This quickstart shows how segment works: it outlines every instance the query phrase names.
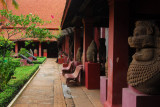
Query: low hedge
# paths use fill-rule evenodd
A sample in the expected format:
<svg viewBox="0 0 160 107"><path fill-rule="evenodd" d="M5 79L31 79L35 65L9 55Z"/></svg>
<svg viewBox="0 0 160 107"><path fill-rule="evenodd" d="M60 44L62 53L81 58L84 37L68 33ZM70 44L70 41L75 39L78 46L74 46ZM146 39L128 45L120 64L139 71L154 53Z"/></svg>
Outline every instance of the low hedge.
<svg viewBox="0 0 160 107"><path fill-rule="evenodd" d="M35 64L32 66L25 66L17 67L15 71L13 76L17 78L15 79L11 79L8 83L3 92L0 93L0 107L6 107L8 104L15 96L22 87L30 78L37 70L39 68L39 64Z"/></svg>
<svg viewBox="0 0 160 107"><path fill-rule="evenodd" d="M46 57L37 57L37 60L32 62L35 64L42 64L46 59Z"/></svg>

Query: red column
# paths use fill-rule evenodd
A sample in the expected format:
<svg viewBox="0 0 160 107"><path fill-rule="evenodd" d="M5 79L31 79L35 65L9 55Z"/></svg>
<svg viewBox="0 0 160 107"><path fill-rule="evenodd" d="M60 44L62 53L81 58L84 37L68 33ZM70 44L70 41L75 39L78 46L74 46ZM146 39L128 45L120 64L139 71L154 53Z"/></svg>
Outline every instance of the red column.
<svg viewBox="0 0 160 107"><path fill-rule="evenodd" d="M77 51L80 46L80 41L81 37L80 39L81 29L79 28L75 28L74 35L74 61L76 61L76 57Z"/></svg>
<svg viewBox="0 0 160 107"><path fill-rule="evenodd" d="M84 30L83 41L83 65L85 65L86 59L86 54L88 47L93 39L93 34L94 30L93 27L93 23L92 19L83 19Z"/></svg>
<svg viewBox="0 0 160 107"><path fill-rule="evenodd" d="M62 51L65 51L65 41L63 39L62 47Z"/></svg>
<svg viewBox="0 0 160 107"><path fill-rule="evenodd" d="M15 48L15 53L18 53L18 43L16 41Z"/></svg>
<svg viewBox="0 0 160 107"><path fill-rule="evenodd" d="M96 43L97 47L98 52L99 50L99 44L100 32L100 28L94 28L94 39Z"/></svg>
<svg viewBox="0 0 160 107"><path fill-rule="evenodd" d="M41 57L41 43L39 43L39 57Z"/></svg>
<svg viewBox="0 0 160 107"><path fill-rule="evenodd" d="M107 102L105 103L105 107L121 107L122 101L122 88L127 87L127 81L128 61L128 38L129 32L128 34L129 28L129 16L128 11L129 9L128 4L128 0L122 0L124 1L116 0L111 0L109 4L109 39L108 60L108 81L107 98Z"/></svg>
<svg viewBox="0 0 160 107"><path fill-rule="evenodd" d="M69 35L65 36L65 51L69 56L69 36L67 36Z"/></svg>

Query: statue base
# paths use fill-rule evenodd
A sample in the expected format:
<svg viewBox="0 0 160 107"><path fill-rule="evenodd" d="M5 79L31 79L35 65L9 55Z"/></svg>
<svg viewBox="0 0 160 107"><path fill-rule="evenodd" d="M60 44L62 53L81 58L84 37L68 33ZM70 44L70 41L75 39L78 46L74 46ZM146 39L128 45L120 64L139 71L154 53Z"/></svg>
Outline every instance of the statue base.
<svg viewBox="0 0 160 107"><path fill-rule="evenodd" d="M64 58L58 58L58 64L60 64L64 63Z"/></svg>
<svg viewBox="0 0 160 107"><path fill-rule="evenodd" d="M27 64L27 59L21 59L20 62L22 66L28 65Z"/></svg>
<svg viewBox="0 0 160 107"><path fill-rule="evenodd" d="M43 56L47 58L47 52L45 52L44 51Z"/></svg>
<svg viewBox="0 0 160 107"><path fill-rule="evenodd" d="M107 101L107 90L108 78L107 80L106 76L100 76L100 100L103 105L104 105L105 101Z"/></svg>
<svg viewBox="0 0 160 107"><path fill-rule="evenodd" d="M123 88L122 99L122 107L159 107L160 105L160 95L150 95L144 94L133 88Z"/></svg>
<svg viewBox="0 0 160 107"><path fill-rule="evenodd" d="M100 64L99 63L95 63L85 62L85 85L87 89L99 89L100 87Z"/></svg>
<svg viewBox="0 0 160 107"><path fill-rule="evenodd" d="M34 53L34 56L37 57L39 55L36 53Z"/></svg>
<svg viewBox="0 0 160 107"><path fill-rule="evenodd" d="M28 60L29 58L32 62L33 61L33 57L28 57Z"/></svg>

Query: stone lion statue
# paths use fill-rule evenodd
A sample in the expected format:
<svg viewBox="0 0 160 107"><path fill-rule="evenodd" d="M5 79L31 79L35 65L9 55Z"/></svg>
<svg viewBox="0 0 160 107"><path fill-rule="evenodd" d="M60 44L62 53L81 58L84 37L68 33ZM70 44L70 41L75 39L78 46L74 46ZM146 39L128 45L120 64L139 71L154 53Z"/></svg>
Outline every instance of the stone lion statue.
<svg viewBox="0 0 160 107"><path fill-rule="evenodd" d="M132 57L133 59L131 63L130 64L127 75L127 80L129 85L142 92L148 94L160 94L160 41L159 30L155 23L151 21L137 21L136 24L136 26L134 30L133 37L129 37L128 40L130 47L135 48L136 48L136 52L135 53Z"/></svg>

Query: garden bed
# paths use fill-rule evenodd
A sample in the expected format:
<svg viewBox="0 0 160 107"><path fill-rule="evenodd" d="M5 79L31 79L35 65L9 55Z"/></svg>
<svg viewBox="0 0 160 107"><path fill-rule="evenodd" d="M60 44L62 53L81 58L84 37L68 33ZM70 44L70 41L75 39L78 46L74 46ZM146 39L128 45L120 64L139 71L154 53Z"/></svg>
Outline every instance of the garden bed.
<svg viewBox="0 0 160 107"><path fill-rule="evenodd" d="M4 91L0 93L0 107L6 107L8 104L15 96L18 92L23 86L30 78L38 69L39 68L39 64L35 64L32 66L25 66L17 67L15 71L14 70L14 75L12 76L16 77L15 79L11 79L8 83L7 86L6 86Z"/></svg>
<svg viewBox="0 0 160 107"><path fill-rule="evenodd" d="M46 57L37 57L37 60L32 62L35 64L42 64L46 59Z"/></svg>
<svg viewBox="0 0 160 107"><path fill-rule="evenodd" d="M37 57L37 60L35 60L31 61L35 64L42 64L46 59L46 57ZM20 64L20 59L22 58L13 58L12 61L18 64L19 62Z"/></svg>

